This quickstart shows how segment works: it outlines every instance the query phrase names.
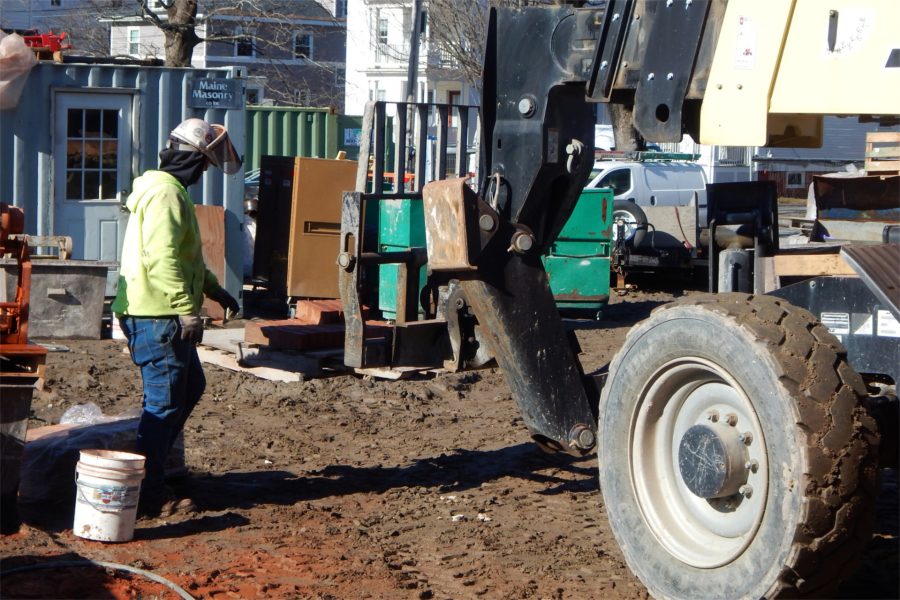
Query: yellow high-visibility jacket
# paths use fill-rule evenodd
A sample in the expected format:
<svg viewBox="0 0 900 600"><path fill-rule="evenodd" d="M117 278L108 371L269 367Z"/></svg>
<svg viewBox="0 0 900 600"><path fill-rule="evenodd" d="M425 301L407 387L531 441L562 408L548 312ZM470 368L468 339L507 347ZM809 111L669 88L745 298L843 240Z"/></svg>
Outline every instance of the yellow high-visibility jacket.
<svg viewBox="0 0 900 600"><path fill-rule="evenodd" d="M127 197L126 206L131 213L124 237L117 294L111 308L114 314L151 317L199 314L204 294L212 294L220 288L217 278L205 267L202 255L200 234L194 206L184 186L173 176L162 171L148 171L134 181L132 193Z"/></svg>

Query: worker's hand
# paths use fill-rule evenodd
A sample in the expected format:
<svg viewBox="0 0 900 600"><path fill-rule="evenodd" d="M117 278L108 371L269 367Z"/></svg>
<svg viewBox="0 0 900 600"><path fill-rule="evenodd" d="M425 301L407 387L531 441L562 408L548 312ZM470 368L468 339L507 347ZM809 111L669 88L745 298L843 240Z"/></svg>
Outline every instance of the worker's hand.
<svg viewBox="0 0 900 600"><path fill-rule="evenodd" d="M229 294L225 288L220 288L215 292L209 295L210 298L220 304L226 313L226 318L233 318L240 310L239 304L235 298Z"/></svg>
<svg viewBox="0 0 900 600"><path fill-rule="evenodd" d="M198 345L202 342L203 334L203 323L201 317L197 315L180 315L179 319L181 326L181 339L189 342L194 345Z"/></svg>

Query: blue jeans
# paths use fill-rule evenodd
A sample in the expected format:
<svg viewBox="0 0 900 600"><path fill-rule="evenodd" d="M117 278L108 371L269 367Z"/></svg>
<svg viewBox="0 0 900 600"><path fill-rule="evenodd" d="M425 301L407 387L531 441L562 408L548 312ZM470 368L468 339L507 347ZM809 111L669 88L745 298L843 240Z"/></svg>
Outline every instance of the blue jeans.
<svg viewBox="0 0 900 600"><path fill-rule="evenodd" d="M141 489L151 494L161 491L163 487L165 462L175 440L204 391L206 382L196 348L189 342L181 339L181 326L177 317L165 317L155 318L122 316L119 324L127 338L132 360L140 368L143 382L143 409L138 427L136 452L145 456L145 478Z"/></svg>

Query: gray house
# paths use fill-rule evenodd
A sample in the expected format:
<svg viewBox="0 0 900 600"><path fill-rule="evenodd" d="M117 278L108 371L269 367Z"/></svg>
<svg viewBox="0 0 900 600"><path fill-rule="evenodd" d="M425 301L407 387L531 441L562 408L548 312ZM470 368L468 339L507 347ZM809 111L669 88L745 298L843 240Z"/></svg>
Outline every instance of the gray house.
<svg viewBox="0 0 900 600"><path fill-rule="evenodd" d="M192 65L199 68L239 66L246 71L248 104L330 107L339 112L343 112L344 96L346 22L344 3L328 3L328 7L314 0L233 0L212 2L200 0L196 31L204 42L193 49ZM164 58L164 39L161 30L145 18L122 11L135 9L124 4L118 15L104 20L110 23L110 54L142 58ZM150 3L160 19L165 20L167 15L161 5Z"/></svg>
<svg viewBox="0 0 900 600"><path fill-rule="evenodd" d="M865 160L866 134L870 132L883 131L900 131L900 127L896 126L891 127L881 126L876 122L864 122L855 117L841 117L832 116L823 118L823 140L821 148L773 148L763 147L757 148L753 159L756 165L757 179L775 181L780 197L806 198L813 176L842 171L863 169Z"/></svg>

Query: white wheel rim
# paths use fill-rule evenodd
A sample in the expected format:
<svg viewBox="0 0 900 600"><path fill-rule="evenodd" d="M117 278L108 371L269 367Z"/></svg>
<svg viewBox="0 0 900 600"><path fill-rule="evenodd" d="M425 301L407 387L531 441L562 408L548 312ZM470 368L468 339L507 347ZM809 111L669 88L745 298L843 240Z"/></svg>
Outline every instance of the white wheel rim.
<svg viewBox="0 0 900 600"><path fill-rule="evenodd" d="M612 241L615 242L618 237L618 222L620 221L624 222L624 239L629 240L633 238L638 226L637 220L630 212L620 210L613 212Z"/></svg>
<svg viewBox="0 0 900 600"><path fill-rule="evenodd" d="M721 367L704 359L692 357L671 361L658 369L641 392L632 420L632 443L630 449L631 480L641 512L650 529L663 547L680 561L697 568L716 568L733 561L752 542L764 514L768 485L768 468L764 439L754 407L746 393ZM726 499L706 499L694 495L683 481L678 464L679 444L685 432L694 425L709 424L713 410L724 420L729 414L736 417L735 427L740 433L749 432L753 439L746 447L749 458L758 465L756 469L747 471L746 482L753 490L748 496L737 494Z"/></svg>

